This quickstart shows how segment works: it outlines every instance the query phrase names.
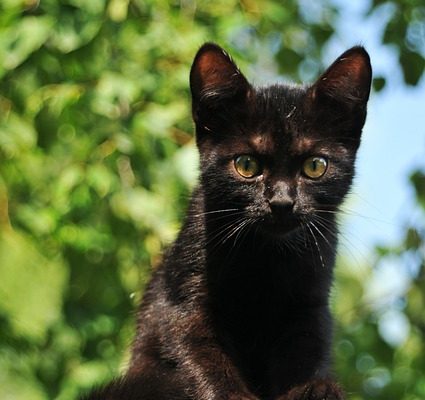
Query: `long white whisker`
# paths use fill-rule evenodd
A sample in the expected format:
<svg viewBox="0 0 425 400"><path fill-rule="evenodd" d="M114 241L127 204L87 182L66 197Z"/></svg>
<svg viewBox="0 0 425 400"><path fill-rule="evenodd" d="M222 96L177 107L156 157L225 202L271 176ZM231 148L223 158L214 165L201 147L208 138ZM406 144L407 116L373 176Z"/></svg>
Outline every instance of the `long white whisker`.
<svg viewBox="0 0 425 400"><path fill-rule="evenodd" d="M310 223L313 228L318 232L328 245L332 250L333 248L333 246L326 237L316 224L311 219ZM317 220L316 222L318 222Z"/></svg>
<svg viewBox="0 0 425 400"><path fill-rule="evenodd" d="M226 223L218 227L213 231L210 233L210 237L206 244L208 245L212 243L223 234L226 235L228 231L232 230L236 224L238 224L245 218L239 217L238 219L229 221Z"/></svg>
<svg viewBox="0 0 425 400"><path fill-rule="evenodd" d="M306 226L309 230L311 234L317 249L320 260L323 268L325 268L324 261L321 252L320 247L317 240L316 235L315 237L314 233L309 224L309 222L307 222Z"/></svg>
<svg viewBox="0 0 425 400"><path fill-rule="evenodd" d="M221 209L209 211L204 212L196 214L191 214L192 216L197 217L211 214L228 212L233 211L239 211L243 212L238 208L231 208L227 209Z"/></svg>
<svg viewBox="0 0 425 400"><path fill-rule="evenodd" d="M246 220L244 217L240 217L239 219L233 220L221 227L217 229L219 232L207 242L210 244L218 238L220 239L215 243L211 249L212 252L216 251L216 249L226 242L239 228L242 223L243 225ZM220 235L224 236L220 238Z"/></svg>
<svg viewBox="0 0 425 400"><path fill-rule="evenodd" d="M358 255L360 254L363 261L363 265L368 263L367 257L359 251L359 249L354 245L352 240L342 231L338 232L334 231L329 225L329 221L325 218L319 215L315 215L314 218L315 222L319 224L322 228L326 230L335 238L343 239L338 241L350 255L352 259L356 261L356 263L361 264ZM355 247L357 251L355 254L350 247ZM360 238L355 238L360 242L365 246L366 246Z"/></svg>

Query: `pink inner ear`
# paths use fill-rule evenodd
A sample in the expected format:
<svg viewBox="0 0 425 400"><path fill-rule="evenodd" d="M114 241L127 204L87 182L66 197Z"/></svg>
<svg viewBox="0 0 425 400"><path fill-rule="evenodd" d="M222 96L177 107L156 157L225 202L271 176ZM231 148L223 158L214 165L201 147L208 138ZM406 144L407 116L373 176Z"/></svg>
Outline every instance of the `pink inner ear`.
<svg viewBox="0 0 425 400"><path fill-rule="evenodd" d="M206 43L200 49L195 57L190 74L190 84L192 96L192 103L193 113L195 120L200 114L201 106L213 108L218 107L226 102L228 106L231 99L234 100L234 106L245 100L249 93L250 86L247 80L240 72L238 68L231 58L222 48L215 44L211 43Z"/></svg>
<svg viewBox="0 0 425 400"><path fill-rule="evenodd" d="M219 58L215 52L213 53L208 52L203 54L202 54L199 60L198 61L198 68L200 75L205 74L212 70L215 67L219 67L218 69L220 69L221 60L219 60Z"/></svg>
<svg viewBox="0 0 425 400"><path fill-rule="evenodd" d="M217 55L214 51L214 53L203 53L198 61L198 72L202 87L209 86L214 86L219 85L223 81L226 76L226 66L221 59L224 55L221 57L217 57Z"/></svg>
<svg viewBox="0 0 425 400"><path fill-rule="evenodd" d="M318 91L336 98L347 98L356 99L360 101L367 100L369 93L371 81L371 69L368 55L363 48L358 47L349 50L340 56L327 70L319 79L313 89L312 97L315 98Z"/></svg>
<svg viewBox="0 0 425 400"><path fill-rule="evenodd" d="M348 57L343 57L338 60L338 64L335 67L336 71L333 73L338 76L336 76L337 79L339 74L352 77L354 79L363 79L366 67L365 61L363 57L359 55L355 55Z"/></svg>
<svg viewBox="0 0 425 400"><path fill-rule="evenodd" d="M225 51L218 46L213 44L206 44L200 49L192 67L191 76L191 81L192 93L196 94L205 89L211 89L223 87L227 87L240 84L241 80L235 78L236 75L242 76L241 75L237 67Z"/></svg>
<svg viewBox="0 0 425 400"><path fill-rule="evenodd" d="M357 57L353 59L351 63L351 73L357 76L361 75L364 68L365 67L363 59Z"/></svg>

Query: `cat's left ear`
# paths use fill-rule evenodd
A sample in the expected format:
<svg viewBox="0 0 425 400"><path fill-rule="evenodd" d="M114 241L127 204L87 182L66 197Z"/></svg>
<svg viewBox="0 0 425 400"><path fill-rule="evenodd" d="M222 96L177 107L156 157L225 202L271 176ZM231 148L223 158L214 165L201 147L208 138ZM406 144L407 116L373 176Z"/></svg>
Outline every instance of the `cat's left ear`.
<svg viewBox="0 0 425 400"><path fill-rule="evenodd" d="M199 50L195 57L190 74L190 86L192 95L193 113L196 121L199 109L205 107L209 109L213 109L222 106L226 106L229 102L236 103L245 100L250 88L250 85L229 55L219 46L213 43L205 43Z"/></svg>
<svg viewBox="0 0 425 400"><path fill-rule="evenodd" d="M372 77L372 70L369 56L365 49L360 46L356 46L343 53L320 77L310 89L310 96L313 101L321 102L326 100L338 103L345 106L350 110L358 108L365 109L369 97Z"/></svg>

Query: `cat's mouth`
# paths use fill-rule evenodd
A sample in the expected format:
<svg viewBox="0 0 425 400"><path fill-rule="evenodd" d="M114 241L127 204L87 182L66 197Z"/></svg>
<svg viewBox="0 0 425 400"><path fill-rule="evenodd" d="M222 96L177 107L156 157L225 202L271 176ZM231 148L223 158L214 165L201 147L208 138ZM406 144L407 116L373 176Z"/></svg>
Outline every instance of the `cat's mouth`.
<svg viewBox="0 0 425 400"><path fill-rule="evenodd" d="M277 218L271 215L264 218L261 224L261 230L270 235L278 237L282 237L287 235L293 232L301 227L301 223L300 219L293 215L285 218Z"/></svg>

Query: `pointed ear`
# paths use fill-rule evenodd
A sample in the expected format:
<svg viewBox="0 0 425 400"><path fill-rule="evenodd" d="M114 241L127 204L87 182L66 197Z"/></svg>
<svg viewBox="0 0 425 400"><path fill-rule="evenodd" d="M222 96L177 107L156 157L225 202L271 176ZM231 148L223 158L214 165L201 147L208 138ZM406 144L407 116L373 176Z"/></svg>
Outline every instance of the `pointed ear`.
<svg viewBox="0 0 425 400"><path fill-rule="evenodd" d="M193 104L193 112L195 117L198 109L202 104L213 108L224 101L232 99L238 100L245 98L249 90L250 86L248 82L231 58L222 48L215 44L211 43L206 43L200 49L196 55L190 73L190 82Z"/></svg>
<svg viewBox="0 0 425 400"><path fill-rule="evenodd" d="M332 102L336 102L346 106L350 109L360 107L365 108L369 96L372 76L372 72L369 55L363 47L357 46L350 49L341 55L322 75L312 87L310 90L310 96L315 101L329 100Z"/></svg>

